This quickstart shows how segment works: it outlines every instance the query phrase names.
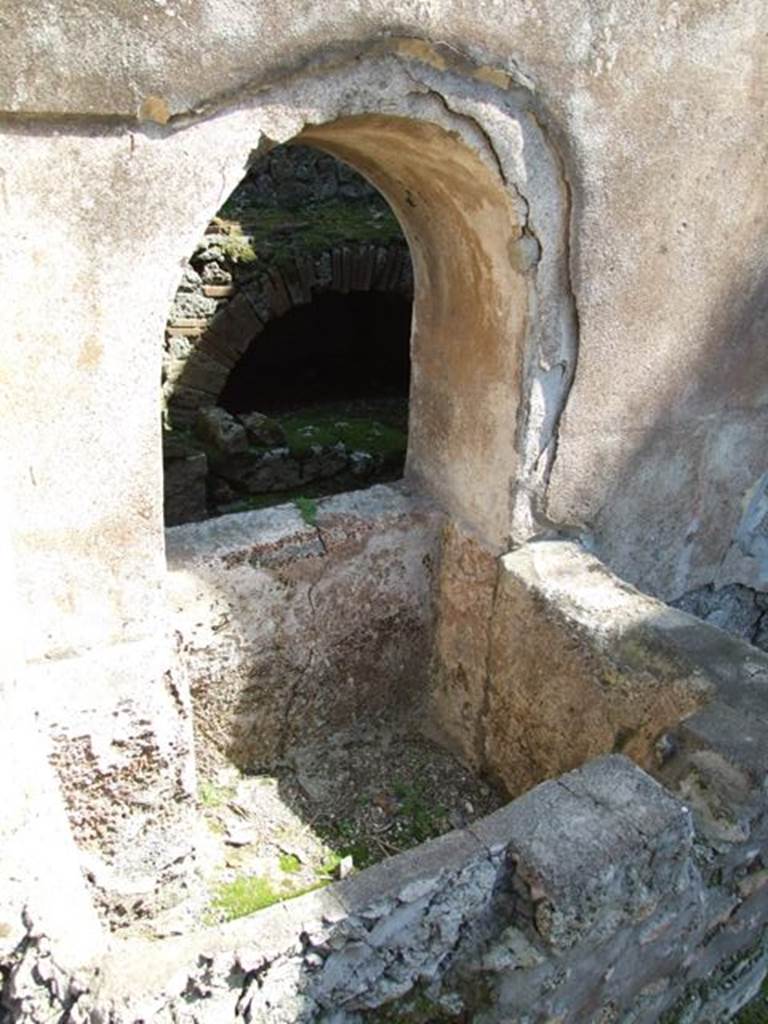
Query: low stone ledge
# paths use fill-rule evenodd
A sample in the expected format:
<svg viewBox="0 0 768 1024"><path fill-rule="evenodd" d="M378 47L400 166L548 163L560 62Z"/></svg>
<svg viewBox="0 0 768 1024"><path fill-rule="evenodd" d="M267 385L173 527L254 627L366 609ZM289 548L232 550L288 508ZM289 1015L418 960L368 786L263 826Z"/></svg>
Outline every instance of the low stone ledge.
<svg viewBox="0 0 768 1024"><path fill-rule="evenodd" d="M609 751L621 751L649 770L655 763L655 744L659 734L702 706L715 692L713 680L670 641L666 605L639 593L609 572L598 560L574 543L563 541L533 542L499 560L489 644L482 755L488 769L503 780L511 792L519 792L544 778L551 777Z"/></svg>
<svg viewBox="0 0 768 1024"><path fill-rule="evenodd" d="M114 1021L162 1020L215 1021L229 1008L240 1019L259 1021L299 1021L360 1019L354 1015L403 997L416 986L429 985L435 992L448 979L479 970L492 978L526 974L532 985L545 967L552 978L557 972L557 950L584 941L583 910L604 922L599 937L593 928L589 942L613 934L624 925L679 897L678 879L653 866L644 880L646 889L641 909L628 896L643 870L636 863L644 843L644 867L672 833L682 839L677 858L684 863L690 849L690 821L685 809L624 757L607 757L535 790L468 829L449 833L321 891L311 893L234 922L179 939L119 944L104 960L91 998L114 1008ZM536 915L532 924L521 908L507 898L516 877L509 867L515 860L542 891L538 899L559 901L545 923ZM553 942L549 922L569 912L581 931L571 929L569 943ZM641 821L643 832L626 824Z"/></svg>

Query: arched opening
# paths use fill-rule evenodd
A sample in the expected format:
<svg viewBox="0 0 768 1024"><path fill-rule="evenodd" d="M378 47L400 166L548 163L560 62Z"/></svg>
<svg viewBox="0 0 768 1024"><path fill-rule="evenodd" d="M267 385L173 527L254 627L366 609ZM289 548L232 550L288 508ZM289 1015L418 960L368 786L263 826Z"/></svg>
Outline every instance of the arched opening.
<svg viewBox="0 0 768 1024"><path fill-rule="evenodd" d="M352 291L321 293L309 303L294 307L281 317L269 323L232 369L219 397L219 403L234 415L253 411L278 412L316 403L388 398L407 399L410 369L409 351L411 304L404 296L392 292Z"/></svg>
<svg viewBox="0 0 768 1024"><path fill-rule="evenodd" d="M259 280L245 277L199 338L199 377L188 374L173 408L183 423L187 399L193 404L211 361L227 362L214 390L223 412L238 418L245 433L275 425L249 416L275 421L286 395L280 383L293 364L288 354L292 327L310 320L315 340L302 346L307 365L293 373L305 396L320 391L309 349L330 353L337 373L323 396L332 405L338 388L355 380L354 402L369 402L367 377L339 381L360 353L358 314L376 309L376 323L361 340L368 353L357 365L378 383L379 399L396 400L405 375L402 355L377 362L388 318L413 292L405 486L376 488L311 504L302 502L168 530L167 549L192 692L202 776L236 788L238 802L254 800L255 780L268 775L293 813L317 826L317 835L340 853L353 848L357 867L429 838L497 805L500 796L487 781L494 775L471 711L444 727L429 693L436 638L436 593L446 586L440 574L459 562L461 597L485 586L488 562L507 542L516 459L515 440L531 249L498 168L457 133L416 117L361 115L306 128L293 140L354 167L385 196L405 234L401 242L343 241L285 274L272 268ZM327 311L351 321L350 334L323 349L318 326ZM443 542L452 520L486 544L481 552L445 548ZM450 601L441 593L441 626L462 641L465 635ZM367 842L373 832L391 823L390 845ZM257 378L270 380L268 396L254 399ZM227 460L221 459L214 471L229 486ZM466 675L465 708L474 700L473 679ZM311 432L304 438L307 460L314 444ZM216 828L235 828L224 814ZM308 859L319 870L317 846ZM236 463L242 453L234 449L226 458ZM487 621L470 634L488 633Z"/></svg>
<svg viewBox="0 0 768 1024"><path fill-rule="evenodd" d="M165 514L168 525L359 488L402 477L407 441L412 275L407 245L392 211L375 188L345 164L314 147L294 145L277 147L256 161L211 223L187 265L168 320L164 362L165 434Z"/></svg>

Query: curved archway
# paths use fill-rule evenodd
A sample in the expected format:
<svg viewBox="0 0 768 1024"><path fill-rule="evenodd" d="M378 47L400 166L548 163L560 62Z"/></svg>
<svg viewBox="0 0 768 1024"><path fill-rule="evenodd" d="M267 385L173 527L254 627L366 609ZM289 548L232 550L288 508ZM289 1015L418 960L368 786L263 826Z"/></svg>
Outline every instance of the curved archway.
<svg viewBox="0 0 768 1024"><path fill-rule="evenodd" d="M460 138L435 124L394 116L362 115L303 130L298 140L321 147L356 168L375 184L393 208L407 237L414 267L414 299L409 442L405 476L437 498L443 507L495 545L501 545L509 532L510 490L516 467L514 424L517 418L528 296L526 281L514 265L514 253L523 231L502 180Z"/></svg>
<svg viewBox="0 0 768 1024"><path fill-rule="evenodd" d="M359 171L380 190L398 217L412 252L415 279L409 448L406 477L481 541L498 551L535 533L547 519L541 514L556 444L557 426L572 381L576 356L576 322L568 274L570 194L562 163L535 114L527 83L413 41L393 40L372 47L358 60L316 69L242 98L238 105L185 125L177 134L185 159L217 155L217 174L208 172L196 195L208 198L176 251L182 257L252 162L273 146L291 141L323 149Z"/></svg>

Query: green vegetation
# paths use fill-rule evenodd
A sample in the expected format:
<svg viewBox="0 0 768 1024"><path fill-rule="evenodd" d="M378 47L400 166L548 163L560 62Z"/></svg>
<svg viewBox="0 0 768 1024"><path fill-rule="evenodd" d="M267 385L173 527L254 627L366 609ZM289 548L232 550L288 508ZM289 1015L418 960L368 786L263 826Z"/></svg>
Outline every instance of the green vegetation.
<svg viewBox="0 0 768 1024"><path fill-rule="evenodd" d="M317 502L313 499L303 496L299 496L294 499L294 503L301 515L304 522L313 527L317 526Z"/></svg>
<svg viewBox="0 0 768 1024"><path fill-rule="evenodd" d="M221 228L230 238L220 246L234 263L250 263L257 259L278 263L298 253L316 253L343 243L376 243L387 244L403 239L402 231L393 213L382 198L367 198L356 200L333 199L304 205L300 208L250 206L246 203L229 200L224 204L219 221Z"/></svg>
<svg viewBox="0 0 768 1024"><path fill-rule="evenodd" d="M333 879L341 861L343 859L341 853L331 851L319 867L316 872L319 878L324 878Z"/></svg>
<svg viewBox="0 0 768 1024"><path fill-rule="evenodd" d="M233 233L220 243L220 247L225 257L235 264L249 264L257 261L258 257L254 248L246 237L240 234Z"/></svg>
<svg viewBox="0 0 768 1024"><path fill-rule="evenodd" d="M767 976L762 985L760 992L757 997L741 1010L734 1019L734 1024L768 1024L768 978Z"/></svg>
<svg viewBox="0 0 768 1024"><path fill-rule="evenodd" d="M213 808L219 807L225 804L233 797L235 790L234 786L225 786L219 785L210 780L205 779L201 779L198 786L198 793L200 802L204 807Z"/></svg>
<svg viewBox="0 0 768 1024"><path fill-rule="evenodd" d="M336 865L344 856L351 856L356 868L366 868L380 859L365 840L360 837L358 829L353 821L343 819L334 823L327 831L327 841L336 848Z"/></svg>
<svg viewBox="0 0 768 1024"><path fill-rule="evenodd" d="M429 803L421 786L417 783L409 783L399 782L393 787L395 796L402 802L398 813L403 823L399 832L406 845L416 845L441 834L444 830L445 809L440 805Z"/></svg>
<svg viewBox="0 0 768 1024"><path fill-rule="evenodd" d="M282 871L291 874L295 874L301 870L301 863L298 857L293 854L282 852L279 856L279 864Z"/></svg>
<svg viewBox="0 0 768 1024"><path fill-rule="evenodd" d="M292 454L300 458L307 456L313 446L329 447L341 443L350 451L362 451L381 458L386 461L403 459L407 444L407 431L371 418L346 416L333 406L327 409L309 409L297 414L280 417L278 421L285 432L288 447Z"/></svg>
<svg viewBox="0 0 768 1024"><path fill-rule="evenodd" d="M329 880L323 879L304 887L294 887L289 884L277 887L266 876L238 876L230 881L220 883L211 901L208 922L229 921L246 916L273 905L314 891L327 885Z"/></svg>
<svg viewBox="0 0 768 1024"><path fill-rule="evenodd" d="M392 826L387 832L385 845L379 845L360 821L346 818L315 826L323 831L326 842L337 851L334 867L342 857L350 855L356 868L365 868L379 861L384 857L410 848L444 833L446 829L446 812L444 807L432 801L424 788L419 783L399 782L391 788L398 805L394 814Z"/></svg>
<svg viewBox="0 0 768 1024"><path fill-rule="evenodd" d="M423 991L417 991L397 1000L392 1004L386 1004L376 1009L364 1012L363 1019L369 1024L452 1024L464 1018L447 1012L437 1005Z"/></svg>

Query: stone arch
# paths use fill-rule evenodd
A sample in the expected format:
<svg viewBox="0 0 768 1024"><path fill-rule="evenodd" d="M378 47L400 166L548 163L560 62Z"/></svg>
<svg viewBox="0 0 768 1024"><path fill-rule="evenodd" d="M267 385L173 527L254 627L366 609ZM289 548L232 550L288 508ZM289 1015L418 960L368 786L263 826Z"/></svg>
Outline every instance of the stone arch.
<svg viewBox="0 0 768 1024"><path fill-rule="evenodd" d="M256 273L240 286L202 286L207 296L224 300L211 317L169 319L166 332L186 339L191 347L179 374L171 380L167 398L168 413L175 426L191 423L200 407L216 401L228 377L248 348L274 319L282 317L295 307L311 303L316 297L327 292L373 291L392 292L409 299L414 291L407 249L401 244L380 245L371 243L361 245L343 244L288 260Z"/></svg>
<svg viewBox="0 0 768 1024"><path fill-rule="evenodd" d="M541 527L538 511L554 453L558 420L572 380L576 351L576 323L568 279L568 226L570 195L561 160L545 135L528 84L414 41L393 40L379 45L352 63L316 69L239 99L238 104L177 126L185 154L217 152L219 176L207 178L208 202L196 223L194 239L236 185L250 160L271 146L292 140L324 149L364 175L388 201L403 228L415 267L409 445L406 480L433 499L464 528L497 552ZM258 330L257 313L244 297L227 305L225 317L248 317Z"/></svg>

